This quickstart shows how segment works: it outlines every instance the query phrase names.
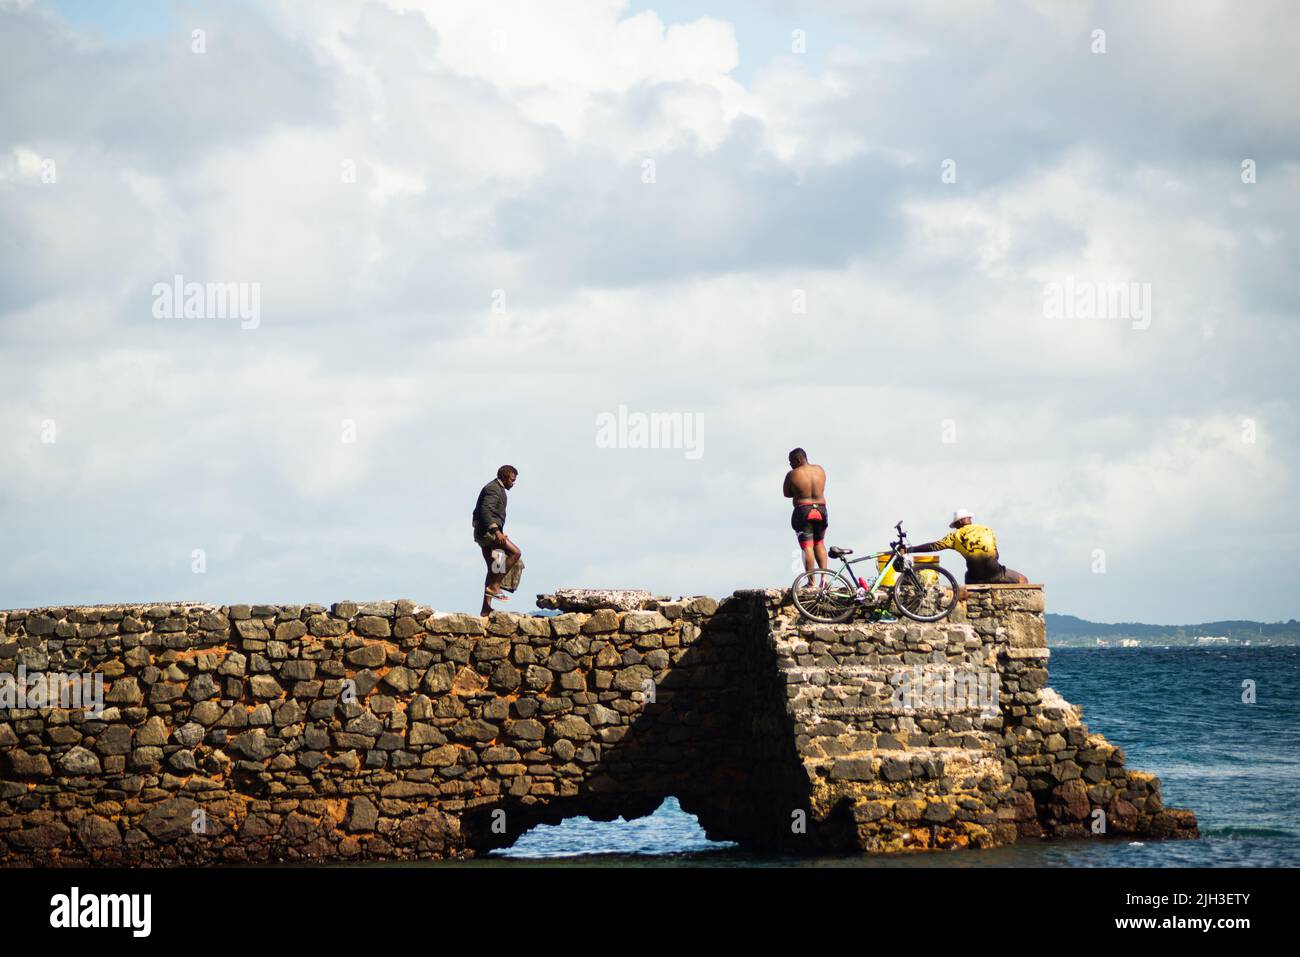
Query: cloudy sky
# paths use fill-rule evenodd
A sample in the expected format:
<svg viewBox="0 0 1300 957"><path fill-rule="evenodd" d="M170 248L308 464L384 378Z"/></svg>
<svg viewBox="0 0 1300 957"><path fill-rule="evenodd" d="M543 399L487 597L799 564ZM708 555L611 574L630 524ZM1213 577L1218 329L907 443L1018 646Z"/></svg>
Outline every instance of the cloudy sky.
<svg viewBox="0 0 1300 957"><path fill-rule="evenodd" d="M476 608L483 567L468 526L475 493L503 461L520 467L507 527L526 555L519 607L556 586L610 586L717 595L791 580L796 546L780 487L788 449L801 444L827 469L832 544L882 548L900 517L918 541L938 536L957 506L995 527L1006 563L1047 584L1049 609L1105 621L1300 617L1297 420L1300 16L1291 2L1056 3L535 0L338 0L205 3L0 0L0 607L135 600L300 601L410 597L446 610ZM635 432L600 438L598 421L626 414L679 413L695 430L691 447L635 449ZM170 314L160 289L184 283L238 284L257 313ZM1086 295L1133 291L1089 312Z"/></svg>

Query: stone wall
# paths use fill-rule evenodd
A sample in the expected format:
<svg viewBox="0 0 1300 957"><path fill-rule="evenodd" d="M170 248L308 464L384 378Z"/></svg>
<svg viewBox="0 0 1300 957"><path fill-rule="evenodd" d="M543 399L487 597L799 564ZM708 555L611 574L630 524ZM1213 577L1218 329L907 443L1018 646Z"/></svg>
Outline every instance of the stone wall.
<svg viewBox="0 0 1300 957"><path fill-rule="evenodd" d="M848 833L829 833L832 845L874 851L1003 845L1024 837L1198 836L1193 813L1162 806L1158 778L1125 768L1125 753L1085 727L1078 711L1049 687L1042 586L968 586L967 596L945 623L921 625L909 622L815 626L800 623L780 592L765 593L779 665L789 681L789 711L817 819L830 822L839 814ZM922 689L919 698L894 693L905 687L900 675ZM979 692L996 688L995 707L987 710Z"/></svg>
<svg viewBox="0 0 1300 957"><path fill-rule="evenodd" d="M0 709L0 863L156 864L462 857L509 844L531 827L577 815L606 819L643 816L674 795L713 838L783 853L991 846L1026 836L1091 835L1098 808L1105 812L1105 835L1195 836L1192 813L1162 808L1155 778L1125 769L1123 753L1083 727L1075 710L1048 689L1041 590L996 586L973 589L949 622L801 625L780 591L743 591L720 603L708 597L669 600L638 593L574 593L542 598L560 615L438 613L408 601L305 606L144 605L0 612L0 676L88 672L103 676L103 711L93 713L36 702ZM995 694L995 703L897 695L908 679L939 687L950 670Z"/></svg>

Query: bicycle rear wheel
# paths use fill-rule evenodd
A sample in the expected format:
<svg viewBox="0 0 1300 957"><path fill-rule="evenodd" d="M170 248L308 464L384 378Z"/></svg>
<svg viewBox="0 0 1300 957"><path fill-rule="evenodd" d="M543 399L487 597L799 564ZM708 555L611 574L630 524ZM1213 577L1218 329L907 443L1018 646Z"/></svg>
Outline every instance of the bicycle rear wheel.
<svg viewBox="0 0 1300 957"><path fill-rule="evenodd" d="M955 579L949 571L937 565L912 565L899 570L893 593L894 603L901 613L912 620L924 622L938 621L950 614L959 596L959 589Z"/></svg>
<svg viewBox="0 0 1300 957"><path fill-rule="evenodd" d="M811 620L823 623L835 623L845 621L853 614L857 587L841 573L820 569L814 569L798 575L791 587L792 598L796 607L803 616Z"/></svg>

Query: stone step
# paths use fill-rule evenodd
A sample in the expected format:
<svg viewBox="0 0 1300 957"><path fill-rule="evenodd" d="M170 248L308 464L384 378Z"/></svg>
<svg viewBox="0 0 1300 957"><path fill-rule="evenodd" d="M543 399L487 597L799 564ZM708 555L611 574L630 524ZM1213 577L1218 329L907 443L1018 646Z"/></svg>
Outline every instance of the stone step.
<svg viewBox="0 0 1300 957"><path fill-rule="evenodd" d="M916 753L934 750L951 750L961 752L975 752L996 750L1002 746L1002 735L997 732L973 730L964 732L942 732L926 736L932 743L912 745L914 734L908 731L890 732L877 732L875 748L852 748L843 754L868 754L876 756L905 753ZM836 750L854 742L841 740L872 733L865 731L850 731L842 733L819 734L816 726L800 728L799 736L807 736L814 751L819 750L826 752L825 757L834 757ZM946 739L960 739L960 743L933 743L934 738Z"/></svg>
<svg viewBox="0 0 1300 957"><path fill-rule="evenodd" d="M847 698L795 698L787 703L786 713L796 721L833 719L851 724L870 725L876 718L917 719L933 718L945 723L955 717L963 717L979 727L985 719L1001 721L1001 716L996 711L996 703L991 709L978 700L968 703L954 702L944 708L912 708L887 699L883 700L861 696L851 696Z"/></svg>
<svg viewBox="0 0 1300 957"><path fill-rule="evenodd" d="M980 660L958 664L926 660L899 664L887 664L866 662L846 663L839 661L833 664L817 665L783 664L779 670L783 675L787 675L787 684L805 683L799 679L822 675L887 681L891 675L914 676L915 669L921 669L922 676L929 680L949 670L958 675L967 675L973 672L980 675L998 673L995 667Z"/></svg>
<svg viewBox="0 0 1300 957"><path fill-rule="evenodd" d="M1003 771L1002 762L996 751L988 751L958 748L917 748L897 751L865 751L827 757L804 757L803 764L810 776L823 775L834 781L884 781L891 782L959 775L990 775L1001 778Z"/></svg>

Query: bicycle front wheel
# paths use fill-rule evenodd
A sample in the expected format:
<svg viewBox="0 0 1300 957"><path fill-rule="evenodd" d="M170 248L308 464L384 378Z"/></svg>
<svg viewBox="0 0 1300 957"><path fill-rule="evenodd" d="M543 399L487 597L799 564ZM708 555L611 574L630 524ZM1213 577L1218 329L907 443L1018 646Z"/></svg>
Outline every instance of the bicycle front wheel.
<svg viewBox="0 0 1300 957"><path fill-rule="evenodd" d="M923 622L938 621L950 614L958 599L959 589L955 579L949 571L937 565L914 565L899 570L893 593L894 602L900 613L913 620Z"/></svg>
<svg viewBox="0 0 1300 957"><path fill-rule="evenodd" d="M800 574L791 586L792 598L796 607L803 616L813 621L824 623L837 623L847 620L853 613L857 587L841 573L822 569L814 569Z"/></svg>

